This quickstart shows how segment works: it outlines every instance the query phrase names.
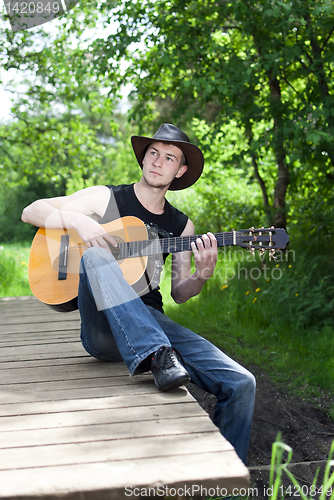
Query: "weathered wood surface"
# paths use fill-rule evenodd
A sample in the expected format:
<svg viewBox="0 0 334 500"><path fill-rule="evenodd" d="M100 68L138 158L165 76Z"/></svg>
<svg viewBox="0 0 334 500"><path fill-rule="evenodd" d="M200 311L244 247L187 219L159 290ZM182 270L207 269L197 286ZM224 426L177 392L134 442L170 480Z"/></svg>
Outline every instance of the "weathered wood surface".
<svg viewBox="0 0 334 500"><path fill-rule="evenodd" d="M144 496L153 496L153 487L159 493L189 495L217 496L225 492L248 487L249 474L230 444L222 437L205 412L184 387L169 393L162 393L157 390L150 374L130 378L124 363L105 363L94 360L82 348L79 338L79 313L56 313L32 297L0 299L0 499L55 499L82 500L138 497L141 488Z"/></svg>

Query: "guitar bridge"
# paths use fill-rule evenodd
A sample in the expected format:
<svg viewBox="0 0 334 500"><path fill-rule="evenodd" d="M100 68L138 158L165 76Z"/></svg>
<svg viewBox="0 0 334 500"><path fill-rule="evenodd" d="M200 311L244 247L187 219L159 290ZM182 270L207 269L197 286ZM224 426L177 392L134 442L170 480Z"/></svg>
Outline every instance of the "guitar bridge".
<svg viewBox="0 0 334 500"><path fill-rule="evenodd" d="M58 280L66 280L67 276L68 261L69 241L69 235L61 235L60 249L59 256L59 257Z"/></svg>

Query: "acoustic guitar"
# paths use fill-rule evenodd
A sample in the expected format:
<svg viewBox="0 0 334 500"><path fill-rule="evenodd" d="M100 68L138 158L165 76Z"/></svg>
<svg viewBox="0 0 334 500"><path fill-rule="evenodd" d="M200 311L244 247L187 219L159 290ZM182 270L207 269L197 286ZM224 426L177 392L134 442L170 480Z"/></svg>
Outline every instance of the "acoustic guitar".
<svg viewBox="0 0 334 500"><path fill-rule="evenodd" d="M29 262L29 283L32 291L36 298L58 311L70 311L77 308L76 300L78 295L79 269L81 257L88 247L79 237L75 230L52 229L40 228L33 239ZM197 235L175 237L159 238L157 233L150 231L142 221L135 217L123 217L106 224L101 225L116 241L117 247L110 246L110 250L119 263L124 277L140 296L145 293L152 287L152 281L156 275L156 263L161 261L163 254L186 251L191 249L191 242L197 239ZM290 239L284 229L271 228L251 229L214 234L219 247L236 245L254 252L256 249L262 251L268 250L271 257L277 249L284 249Z"/></svg>

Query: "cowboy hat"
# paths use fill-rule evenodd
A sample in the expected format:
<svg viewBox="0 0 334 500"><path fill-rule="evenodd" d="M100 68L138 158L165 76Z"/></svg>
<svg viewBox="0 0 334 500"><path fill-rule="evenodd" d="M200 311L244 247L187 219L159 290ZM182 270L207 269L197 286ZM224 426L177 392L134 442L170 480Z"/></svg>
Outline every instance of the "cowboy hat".
<svg viewBox="0 0 334 500"><path fill-rule="evenodd" d="M131 139L132 146L138 162L141 168L143 167L142 163L148 146L157 141L173 145L179 148L184 154L186 158L187 170L180 178L175 178L172 182L169 187L170 190L179 190L187 188L196 182L202 173L204 165L204 160L203 155L198 147L191 143L187 135L177 127L171 124L163 124L152 138L140 136L132 136Z"/></svg>

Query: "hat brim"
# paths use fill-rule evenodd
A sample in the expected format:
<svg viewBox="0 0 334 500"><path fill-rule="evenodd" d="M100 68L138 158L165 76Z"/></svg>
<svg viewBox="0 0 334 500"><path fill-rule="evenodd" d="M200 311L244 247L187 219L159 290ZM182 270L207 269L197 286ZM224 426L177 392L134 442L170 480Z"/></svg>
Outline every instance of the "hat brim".
<svg viewBox="0 0 334 500"><path fill-rule="evenodd" d="M187 161L187 171L179 178L175 178L169 186L169 190L181 190L191 186L198 180L202 173L204 165L204 158L200 149L193 144L183 141L158 139L141 136L132 136L131 141L134 152L140 167L143 168L143 160L148 146L154 142L161 142L173 145L177 147L185 154Z"/></svg>

